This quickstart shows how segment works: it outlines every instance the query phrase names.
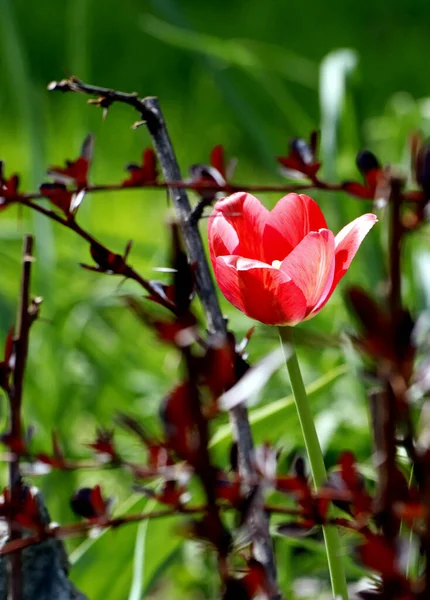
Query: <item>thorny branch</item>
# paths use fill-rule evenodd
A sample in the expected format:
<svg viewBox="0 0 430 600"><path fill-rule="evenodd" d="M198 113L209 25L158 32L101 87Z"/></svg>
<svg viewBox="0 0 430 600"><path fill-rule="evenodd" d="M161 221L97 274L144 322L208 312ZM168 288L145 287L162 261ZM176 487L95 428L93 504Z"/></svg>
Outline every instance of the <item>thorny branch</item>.
<svg viewBox="0 0 430 600"><path fill-rule="evenodd" d="M152 97L140 99L136 93L128 94L86 84L73 77L62 82L50 84L49 89L63 91L79 92L99 97L95 103L107 109L113 102L121 102L132 106L138 111L150 134L166 181L179 181L181 177L177 161L158 100ZM197 292L202 303L210 332L214 335L215 344L217 339L224 339L227 335L227 327L217 299L217 294L209 268L197 223L191 217L192 211L186 191L180 187L169 188L170 197L178 215L181 230L190 260L197 265ZM250 521L252 528L251 534L255 556L264 565L272 594L272 600L280 598L278 588L276 566L269 528L269 520L264 510L262 492L259 491L254 503ZM254 468L252 461L254 445L246 406L241 404L230 411L230 420L238 446L240 470L245 477L249 477L253 474Z"/></svg>
<svg viewBox="0 0 430 600"><path fill-rule="evenodd" d="M11 389L9 393L10 429L8 434L11 440L18 442L22 436L22 426L21 416L23 384L28 349L29 333L31 322L29 311L30 299L30 285L31 269L33 258L32 254L33 248L33 236L27 235L24 241L22 275L20 297L17 318L16 332L13 343L14 363ZM21 485L21 479L19 463L21 453L15 452L9 465L9 481L11 501L12 506L18 508L20 503ZM20 553L15 553L10 560L11 600L20 600L22 596L21 561ZM21 537L20 531L10 521L9 526L9 540L13 541Z"/></svg>

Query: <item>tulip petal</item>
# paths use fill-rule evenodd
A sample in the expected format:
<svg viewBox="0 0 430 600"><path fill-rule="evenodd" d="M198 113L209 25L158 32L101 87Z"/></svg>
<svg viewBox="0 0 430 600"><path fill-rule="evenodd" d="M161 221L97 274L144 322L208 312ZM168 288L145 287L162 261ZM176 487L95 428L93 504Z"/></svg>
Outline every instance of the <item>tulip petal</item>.
<svg viewBox="0 0 430 600"><path fill-rule="evenodd" d="M268 325L294 325L298 323L304 318L306 311L306 300L298 286L282 271L259 261L244 259L238 256L225 256L216 258L215 265L215 273L218 284L222 292L230 303L250 317Z"/></svg>
<svg viewBox="0 0 430 600"><path fill-rule="evenodd" d="M346 226L336 235L335 240L336 251L335 254L335 273L333 285L336 286L339 281L347 271L357 251L366 235L378 220L375 214L368 213L357 218Z"/></svg>
<svg viewBox="0 0 430 600"><path fill-rule="evenodd" d="M258 259L262 258L261 248L264 228L269 212L256 197L244 192L239 192L217 202L210 218L209 228L210 250L213 257L229 255L239 255L245 258Z"/></svg>
<svg viewBox="0 0 430 600"><path fill-rule="evenodd" d="M335 263L334 259L335 251L335 243L333 233L327 229L322 229L318 232L310 232L288 256L282 263L280 269L288 275L302 291L306 299L307 305L307 313L310 313L315 307L329 292L332 285L335 269Z"/></svg>
<svg viewBox="0 0 430 600"><path fill-rule="evenodd" d="M331 288L325 298L323 296L313 311L320 311L330 298L340 280L346 273L358 249L366 235L378 220L375 214L368 213L359 217L344 227L335 237L335 269L333 281Z"/></svg>
<svg viewBox="0 0 430 600"><path fill-rule="evenodd" d="M213 264L217 256L221 256L230 255L239 246L239 238L233 226L226 220L221 212L214 210L211 215L208 222L208 236L210 256Z"/></svg>
<svg viewBox="0 0 430 600"><path fill-rule="evenodd" d="M310 232L328 228L325 219L317 203L307 195L291 193L283 197L276 205L269 215L266 226L264 230L263 245L264 251L264 260L270 264L275 260L283 260L305 237Z"/></svg>

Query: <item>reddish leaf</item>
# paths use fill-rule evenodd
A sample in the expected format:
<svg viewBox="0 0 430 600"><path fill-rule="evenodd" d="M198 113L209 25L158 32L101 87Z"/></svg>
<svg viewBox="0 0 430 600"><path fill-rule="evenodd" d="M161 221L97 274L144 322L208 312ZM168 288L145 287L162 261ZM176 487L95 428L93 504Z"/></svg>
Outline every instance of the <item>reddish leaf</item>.
<svg viewBox="0 0 430 600"><path fill-rule="evenodd" d="M146 299L151 301L155 303L164 305L163 302L167 302L171 303L173 309L174 303L174 296L173 285L167 285L160 281L150 280L151 285L157 293L152 295L146 296Z"/></svg>
<svg viewBox="0 0 430 600"><path fill-rule="evenodd" d="M101 272L113 274L126 275L129 268L124 260L123 256L111 252L101 245L97 243L92 243L90 246L90 252L92 257L98 266L97 270L86 265L80 265L91 270L96 270Z"/></svg>
<svg viewBox="0 0 430 600"><path fill-rule="evenodd" d="M69 192L64 184L58 183L44 183L39 188L42 195L50 200L50 202L60 209L66 216L70 216L70 209L73 195L72 192Z"/></svg>
<svg viewBox="0 0 430 600"><path fill-rule="evenodd" d="M413 523L417 519L426 519L428 512L428 508L417 502L409 502L407 503L396 503L394 510L397 517L402 520L408 521L409 523Z"/></svg>
<svg viewBox="0 0 430 600"><path fill-rule="evenodd" d="M160 444L153 444L148 447L148 466L155 469L158 469L173 465L173 461L166 448L164 444L158 443Z"/></svg>
<svg viewBox="0 0 430 600"><path fill-rule="evenodd" d="M126 167L129 173L129 178L122 182L122 186L126 187L129 186L141 186L155 184L158 178L157 161L155 153L152 148L148 148L143 151L142 158L142 162L141 166L135 164L131 164Z"/></svg>
<svg viewBox="0 0 430 600"><path fill-rule="evenodd" d="M365 541L359 548L361 559L364 565L369 568L380 573L383 577L390 578L399 578L399 573L397 568L395 551L390 547L385 539L381 536L375 534L367 533Z"/></svg>
<svg viewBox="0 0 430 600"><path fill-rule="evenodd" d="M158 502L175 507L183 504L183 500L186 499L185 491L184 487L179 485L177 481L171 480L167 480L163 485L161 491L156 494L156 498Z"/></svg>
<svg viewBox="0 0 430 600"><path fill-rule="evenodd" d="M224 149L222 145L216 145L212 150L210 156L210 162L211 166L215 168L218 171L225 181L227 180L226 167L225 156Z"/></svg>
<svg viewBox="0 0 430 600"><path fill-rule="evenodd" d="M12 503L12 497L9 489L5 489L3 493L3 501L0 505L0 514L11 519L22 527L29 529L37 530L43 527L41 516L35 494L33 494L32 489L25 485L20 484L16 494L14 503Z"/></svg>
<svg viewBox="0 0 430 600"><path fill-rule="evenodd" d="M201 440L196 426L195 419L191 406L193 400L190 395L197 393L193 386L188 382L184 382L176 387L165 398L161 412L168 448L175 452L178 456L193 465L200 462L201 456Z"/></svg>
<svg viewBox="0 0 430 600"><path fill-rule="evenodd" d="M3 361L0 361L0 387L8 392L10 388L9 378L12 371L12 361L14 345L14 328L10 327L5 344L4 353L4 357Z"/></svg>
<svg viewBox="0 0 430 600"><path fill-rule="evenodd" d="M275 478L275 486L277 490L283 493L291 494L295 499L304 512L304 516L311 518L311 525L321 524L325 519L330 501L327 497L314 497L313 493L309 486L306 478L298 476L291 476L289 477L284 476Z"/></svg>
<svg viewBox="0 0 430 600"><path fill-rule="evenodd" d="M356 158L356 164L362 175L364 180L364 185L357 182L346 181L342 185L343 190L353 195L365 199L374 199L378 187L384 177L384 171L379 162L373 153L367 150L359 152Z"/></svg>
<svg viewBox="0 0 430 600"><path fill-rule="evenodd" d="M1 434L0 439L3 444L8 447L11 452L19 456L27 453L27 449L25 439L21 436L13 436L9 433L6 433L2 435Z"/></svg>
<svg viewBox="0 0 430 600"><path fill-rule="evenodd" d="M174 321L168 321L154 320L150 321L151 324L155 329L160 339L166 342L172 343L178 347L184 348L189 346L197 340L197 332L195 328L196 320L193 315L189 315L189 318L178 319Z"/></svg>
<svg viewBox="0 0 430 600"><path fill-rule="evenodd" d="M190 178L189 183L193 185L196 191L200 196L204 202L202 208L214 200L218 191L224 190L227 185L227 181L228 177L227 173L228 167L226 166L223 145L218 145L213 148L210 157L210 164L194 164L189 168Z"/></svg>
<svg viewBox="0 0 430 600"><path fill-rule="evenodd" d="M101 429L97 431L97 436L95 442L86 445L91 448L102 458L106 457L109 461L113 462L119 459L118 455L114 446L114 434L112 430L105 430Z"/></svg>
<svg viewBox="0 0 430 600"><path fill-rule="evenodd" d="M66 160L66 167L53 166L49 168L48 175L53 178L55 183L61 183L66 185L71 184L76 185L77 189L81 190L87 187L88 183L87 179L91 160L92 159L93 137L90 133L85 139L82 147L81 154L75 161Z"/></svg>
<svg viewBox="0 0 430 600"><path fill-rule="evenodd" d="M341 482L337 482L336 473L332 473L329 478L329 485L335 489L345 489L351 492L352 502L341 502L335 503L349 512L350 508L352 514L357 515L370 514L372 509L372 500L365 490L364 485L364 479L357 470L355 458L352 452L344 451L339 460Z"/></svg>
<svg viewBox="0 0 430 600"><path fill-rule="evenodd" d="M95 519L100 517L104 517L108 515L110 502L102 497L101 486L97 485L92 488L87 487L81 488L74 494L71 500L71 508L77 515L88 519Z"/></svg>
<svg viewBox="0 0 430 600"><path fill-rule="evenodd" d="M342 189L346 192L352 195L365 199L374 199L375 190L371 188L365 186L358 182L347 181L342 183Z"/></svg>
<svg viewBox="0 0 430 600"><path fill-rule="evenodd" d="M203 382L208 388L211 394L213 400L218 399L222 393L234 385L237 380L235 370L235 363L236 357L234 349L229 342L215 345L210 344L205 354L200 361L200 369L203 376Z"/></svg>
<svg viewBox="0 0 430 600"><path fill-rule="evenodd" d="M285 157L278 157L277 160L289 173L290 170L293 177L295 172L307 177L313 181L322 163L316 161L316 154L318 137L316 132L312 132L309 143L300 138L295 138L290 141L290 145L289 154Z"/></svg>
<svg viewBox="0 0 430 600"><path fill-rule="evenodd" d="M140 320L154 329L161 340L172 344L176 347L183 348L188 347L197 340L196 318L190 311L181 317L173 319L154 319L151 315L140 302L131 297L126 297L126 301L128 305ZM148 299L161 303L159 299L149 297ZM170 302L163 290L163 298ZM172 311L175 307L172 303Z"/></svg>
<svg viewBox="0 0 430 600"><path fill-rule="evenodd" d="M231 481L226 474L222 472L217 473L216 488L216 496L218 500L222 500L228 502L231 506L238 507L242 502L244 497L241 480L237 475Z"/></svg>
<svg viewBox="0 0 430 600"><path fill-rule="evenodd" d="M1 166L0 179L0 210L4 209L9 204L14 201L19 200L20 196L18 191L19 183L19 176L16 174L12 175L8 180L3 177L3 163L4 162L0 161Z"/></svg>
<svg viewBox="0 0 430 600"><path fill-rule="evenodd" d="M19 201L21 195L18 191L19 183L19 176L16 174L12 175L9 179L6 179L4 175L4 161L0 161L0 211L8 207L7 206L15 201Z"/></svg>
<svg viewBox="0 0 430 600"><path fill-rule="evenodd" d="M264 567L261 563L254 559L248 561L249 572L244 576L243 581L248 589L249 597L252 598L261 592L269 595L270 589L269 591Z"/></svg>

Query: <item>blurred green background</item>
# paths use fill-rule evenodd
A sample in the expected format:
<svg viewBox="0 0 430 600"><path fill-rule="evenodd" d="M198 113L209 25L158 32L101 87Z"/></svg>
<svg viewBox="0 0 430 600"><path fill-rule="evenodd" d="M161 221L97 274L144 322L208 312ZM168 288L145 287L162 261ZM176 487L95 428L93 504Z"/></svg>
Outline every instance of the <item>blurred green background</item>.
<svg viewBox="0 0 430 600"><path fill-rule="evenodd" d="M6 160L6 174L20 173L25 191L35 190L44 179L47 166L76 158L86 133L95 132L96 145L91 177L93 183L117 183L126 177L125 164L138 161L149 140L144 127L132 132L130 125L138 118L128 107L114 106L103 123L100 111L86 105L84 96L46 92L48 82L72 73L91 83L159 97L184 175L191 163L206 162L212 146L223 143L229 156L240 158L235 179L247 183L282 182L274 157L287 153L288 139L320 128L324 175L332 179L358 177L353 161L358 150L370 146L384 162L408 165L407 137L416 128L430 134L430 96L424 64L430 49L428 30L430 7L424 0L375 0L371 3L322 2L194 1L38 0L0 0L0 109L1 123L0 156ZM33 327L25 391L25 424L37 426L32 447L49 452L50 431L57 429L68 456L88 456L84 444L92 440L97 426L111 427L113 415L119 410L134 413L149 429L156 429L159 401L178 376L179 357L163 347L122 305L121 294L141 292L133 284L78 269L78 262L91 262L85 242L37 215L11 209L0 214L0 340L15 320L22 235L33 231L37 240L37 262L34 270L33 293L43 296L42 319ZM159 521L103 534L100 539L70 542L73 581L93 600L156 598L215 599L218 593L212 556L193 542L183 542L176 522ZM317 330L327 336L325 343L299 347L306 382L313 387L312 403L329 467L342 449L352 448L362 462L371 465L364 387L357 376L358 359L340 334L352 327L339 290L321 314L298 330ZM167 264L166 195L152 190L88 196L79 212L79 222L114 251L121 252L129 239L134 239L130 262L147 278L161 278L153 269ZM286 372L279 372L253 402L252 417L257 441L268 440L282 447L282 468L302 446L297 420L290 398L275 403L290 394ZM106 494L116 496L118 512L145 509L146 501L130 493L130 481L123 473L53 473L34 482L42 488L53 518L64 523L74 519L68 501L76 487L102 482ZM326 578L323 547L314 540L275 539L281 583L285 593L292 591L293 579L303 576ZM385 222L382 214L380 225L369 235L345 280L381 292L385 268ZM414 312L429 306L428 245L421 234L405 250L405 298ZM334 232L371 206L343 196L315 194ZM250 345L250 360L256 360L277 345L275 332L260 325ZM228 425L221 418L214 445L218 462L227 462ZM240 338L253 323L223 302L232 327ZM345 540L349 578L361 577ZM136 443L122 435L120 442L125 452L137 453ZM5 401L0 408L3 428L7 422ZM278 199L272 195L261 195L269 207Z"/></svg>

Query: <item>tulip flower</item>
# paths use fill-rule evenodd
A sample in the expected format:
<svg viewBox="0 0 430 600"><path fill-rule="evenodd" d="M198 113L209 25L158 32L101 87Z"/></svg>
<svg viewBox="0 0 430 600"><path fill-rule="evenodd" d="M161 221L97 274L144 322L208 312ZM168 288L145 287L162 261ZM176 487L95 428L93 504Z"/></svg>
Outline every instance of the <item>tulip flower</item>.
<svg viewBox="0 0 430 600"><path fill-rule="evenodd" d="M269 325L295 325L316 315L328 301L340 280L346 273L362 241L377 220L374 214L364 214L345 226L336 236L328 228L324 217L317 203L306 195L289 194L281 199L270 212L250 193L239 192L217 202L210 219L208 231L210 255L218 285L227 300L249 317Z"/></svg>
<svg viewBox="0 0 430 600"><path fill-rule="evenodd" d="M250 317L266 324L279 326L279 331L314 483L317 489L325 484L327 476L323 457L294 346L291 326L311 318L321 310L348 269L362 241L377 220L374 214L362 215L343 228L336 236L328 228L324 217L316 202L306 195L290 194L282 198L272 211L268 211L256 198L246 192L238 192L216 203L209 224L208 233L210 255L218 284L225 297L236 307ZM333 596L347 600L348 592L343 565L341 543L336 527L329 525L322 525L332 586Z"/></svg>

